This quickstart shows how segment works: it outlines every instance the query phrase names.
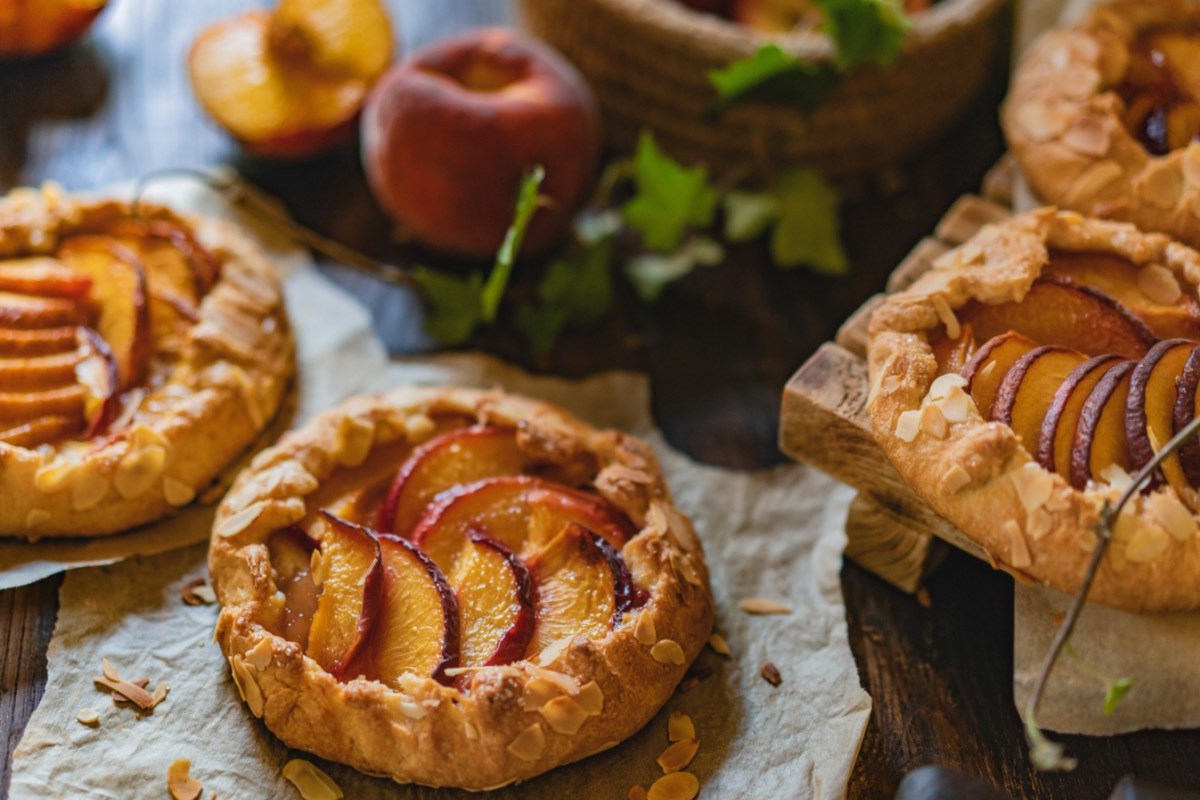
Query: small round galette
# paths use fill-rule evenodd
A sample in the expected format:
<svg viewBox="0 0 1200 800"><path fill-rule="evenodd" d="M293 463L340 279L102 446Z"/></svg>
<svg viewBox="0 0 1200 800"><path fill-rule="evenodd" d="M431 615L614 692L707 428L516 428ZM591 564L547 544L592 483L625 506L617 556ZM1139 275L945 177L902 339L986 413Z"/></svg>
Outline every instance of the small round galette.
<svg viewBox="0 0 1200 800"><path fill-rule="evenodd" d="M522 780L613 746L637 731L662 707L711 632L714 608L701 546L688 520L675 509L650 447L626 434L595 430L551 405L504 393L449 388L400 390L355 400L322 415L260 455L239 478L218 511L210 552L210 572L222 607L216 633L244 700L284 743L397 781L481 790Z"/></svg>
<svg viewBox="0 0 1200 800"><path fill-rule="evenodd" d="M1200 308L1195 287L1200 280L1200 254L1162 234L1144 234L1128 224L1084 219L1079 214L1042 209L990 226L942 258L908 290L891 296L872 316L868 349L871 388L869 407L875 437L894 466L923 499L985 549L998 566L1068 593L1079 587L1098 538L1096 526L1104 503L1113 503L1131 480L1200 409ZM1193 441L1166 459L1147 487L1124 508L1090 596L1099 602L1137 612L1200 609L1200 534L1196 514L1200 484L1200 445Z"/></svg>
<svg viewBox="0 0 1200 800"><path fill-rule="evenodd" d="M181 217L161 206L69 198L51 188L16 190L0 202L0 536L35 537L107 535L163 517L188 502L257 437L278 409L292 369L293 349L276 268L253 242L228 222Z"/></svg>
<svg viewBox="0 0 1200 800"><path fill-rule="evenodd" d="M1029 183L1042 201L1091 215L1132 222L1144 230L1161 231L1200 248L1200 6L1186 0L1113 0L1096 5L1079 24L1050 30L1031 47L1018 66L1002 116L1007 141Z"/></svg>

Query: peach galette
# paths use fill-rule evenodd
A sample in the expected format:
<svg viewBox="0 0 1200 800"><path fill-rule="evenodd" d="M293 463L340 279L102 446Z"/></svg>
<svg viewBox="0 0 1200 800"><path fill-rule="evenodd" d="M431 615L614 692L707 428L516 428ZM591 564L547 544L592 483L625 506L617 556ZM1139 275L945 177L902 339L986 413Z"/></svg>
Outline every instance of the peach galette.
<svg viewBox="0 0 1200 800"><path fill-rule="evenodd" d="M1030 48L1018 68L1002 114L1007 141L1032 187L1044 201L1092 215L1132 222L1145 230L1163 231L1193 246L1200 246L1200 65L1200 6L1186 0L1110 0L1096 5L1081 23L1049 31Z"/></svg>
<svg viewBox="0 0 1200 800"><path fill-rule="evenodd" d="M257 247L230 224L180 217L165 208L106 200L81 202L51 189L14 191L0 203L0 536L48 537L108 534L158 519L187 502L259 434L278 408L292 366L292 345L276 270Z"/></svg>
<svg viewBox="0 0 1200 800"><path fill-rule="evenodd" d="M702 550L689 522L674 507L657 463L647 445L622 433L594 430L554 406L504 393L449 389L406 389L355 400L317 418L257 457L219 508L210 551L210 571L222 607L216 633L246 704L286 744L402 782L483 790L524 779L615 745L642 727L663 705L710 634L714 611Z"/></svg>
<svg viewBox="0 0 1200 800"><path fill-rule="evenodd" d="M1097 541L1096 525L1103 502L1114 501L1130 480L1200 409L1200 308L1195 287L1200 280L1200 254L1160 234L1143 234L1128 224L1085 219L1074 213L1042 209L983 229L974 239L945 255L907 291L891 296L872 317L868 350L872 390L868 404L875 436L898 471L932 507L985 548L999 565L1066 592L1077 589ZM1090 596L1104 603L1134 611L1200 609L1200 533L1196 516L1200 478L1200 445L1193 443L1166 459L1146 488L1124 510Z"/></svg>

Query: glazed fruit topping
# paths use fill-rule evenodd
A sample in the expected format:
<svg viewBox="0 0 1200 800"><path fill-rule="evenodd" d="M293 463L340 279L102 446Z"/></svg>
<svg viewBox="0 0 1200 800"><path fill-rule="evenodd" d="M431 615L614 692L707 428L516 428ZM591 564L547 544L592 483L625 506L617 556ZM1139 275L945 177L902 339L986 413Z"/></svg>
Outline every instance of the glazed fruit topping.
<svg viewBox="0 0 1200 800"><path fill-rule="evenodd" d="M1151 154L1161 155L1186 146L1200 135L1200 30L1152 30L1143 34L1130 49L1130 63L1120 92L1126 103L1124 118L1126 126L1142 143Z"/></svg>

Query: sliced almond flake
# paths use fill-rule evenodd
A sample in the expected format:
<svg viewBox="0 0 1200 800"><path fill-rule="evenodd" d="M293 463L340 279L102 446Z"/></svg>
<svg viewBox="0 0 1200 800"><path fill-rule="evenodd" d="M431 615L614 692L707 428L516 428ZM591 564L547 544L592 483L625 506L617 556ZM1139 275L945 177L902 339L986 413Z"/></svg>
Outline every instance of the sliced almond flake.
<svg viewBox="0 0 1200 800"><path fill-rule="evenodd" d="M879 385L879 391L881 395L889 396L899 389L903 382L902 377L898 375L892 374L884 376Z"/></svg>
<svg viewBox="0 0 1200 800"><path fill-rule="evenodd" d="M1132 477L1121 467L1118 464L1114 463L1107 466L1102 470L1100 475L1101 479L1117 490L1122 492L1129 488L1132 484Z"/></svg>
<svg viewBox="0 0 1200 800"><path fill-rule="evenodd" d="M914 441L921 428L921 410L917 409L912 409L903 412L898 415L895 431L895 435L901 440L905 442L910 443Z"/></svg>
<svg viewBox="0 0 1200 800"><path fill-rule="evenodd" d="M170 505L178 507L188 505L195 497L195 489L186 483L167 475L163 480L163 491L164 497Z"/></svg>
<svg viewBox="0 0 1200 800"><path fill-rule="evenodd" d="M567 636L554 642L542 650L538 656L537 663L541 666L547 666L555 661L568 650L574 638L573 636Z"/></svg>
<svg viewBox="0 0 1200 800"><path fill-rule="evenodd" d="M570 697L564 695L556 698L545 704L540 710L550 728L559 733L566 735L575 735L589 716L588 712L580 704Z"/></svg>
<svg viewBox="0 0 1200 800"><path fill-rule="evenodd" d="M1070 507L1070 501L1069 496L1065 493L1052 493L1044 506L1044 510L1048 512L1055 513L1068 510Z"/></svg>
<svg viewBox="0 0 1200 800"><path fill-rule="evenodd" d="M693 800L699 792L699 780L692 774L688 772L676 772L661 777L651 786L647 795L648 800Z"/></svg>
<svg viewBox="0 0 1200 800"><path fill-rule="evenodd" d="M544 732L538 724L534 723L519 734L506 748L509 753L516 757L526 761L533 761L541 756L545 747L545 737Z"/></svg>
<svg viewBox="0 0 1200 800"><path fill-rule="evenodd" d="M728 658L732 657L732 653L724 637L719 634L714 632L709 638L708 643L711 648L720 655Z"/></svg>
<svg viewBox="0 0 1200 800"><path fill-rule="evenodd" d="M400 700L398 704L401 713L407 718L415 720L420 720L427 716L428 712L424 706L411 700Z"/></svg>
<svg viewBox="0 0 1200 800"><path fill-rule="evenodd" d="M527 711L540 708L556 697L561 696L562 692L556 684L543 678L534 677L525 683L523 691L523 701Z"/></svg>
<svg viewBox="0 0 1200 800"><path fill-rule="evenodd" d="M84 708L77 713L76 720L81 724L89 726L97 726L100 721L100 715L95 711L89 708Z"/></svg>
<svg viewBox="0 0 1200 800"><path fill-rule="evenodd" d="M1044 509L1038 509L1028 515L1026 523L1026 532L1029 538L1035 541L1039 541L1050 532L1053 526L1053 518L1050 513Z"/></svg>
<svg viewBox="0 0 1200 800"><path fill-rule="evenodd" d="M371 450L374 443L376 427L372 421L346 415L339 422L335 430L332 454L337 462L343 467L358 467L365 461Z"/></svg>
<svg viewBox="0 0 1200 800"><path fill-rule="evenodd" d="M942 483L944 488L948 493L953 494L960 491L971 483L971 474L959 464L952 464L943 475Z"/></svg>
<svg viewBox="0 0 1200 800"><path fill-rule="evenodd" d="M1166 551L1170 544L1171 539L1167 532L1157 525L1143 523L1136 529L1126 545L1124 555L1131 562L1140 564L1152 561Z"/></svg>
<svg viewBox="0 0 1200 800"><path fill-rule="evenodd" d="M178 759L169 766L167 774L169 791L173 800L198 800L202 794L203 786L201 782L189 777L191 762L187 759Z"/></svg>
<svg viewBox="0 0 1200 800"><path fill-rule="evenodd" d="M1031 559L1026 540L1018 524L1013 519L1005 520L1004 529L1010 540L1010 555L1009 564L1018 569L1023 569L1031 566Z"/></svg>
<svg viewBox="0 0 1200 800"><path fill-rule="evenodd" d="M490 668L485 666L470 666L468 667L456 667L444 669L444 674L448 677L456 677L481 671Z"/></svg>
<svg viewBox="0 0 1200 800"><path fill-rule="evenodd" d="M118 671L108 658L102 658L102 674L107 678L114 681L117 681L121 679Z"/></svg>
<svg viewBox="0 0 1200 800"><path fill-rule="evenodd" d="M744 599L739 602L739 607L743 612L756 615L779 614L790 614L793 610L791 606L785 604L777 601L763 598L753 597Z"/></svg>
<svg viewBox="0 0 1200 800"><path fill-rule="evenodd" d="M944 439L948 431L948 424L945 416L939 406L931 404L922 408L920 412L920 429L935 439Z"/></svg>
<svg viewBox="0 0 1200 800"><path fill-rule="evenodd" d="M473 741L479 739L479 734L478 730L474 724L467 719L464 723L464 734L467 739Z"/></svg>
<svg viewBox="0 0 1200 800"><path fill-rule="evenodd" d="M934 308L939 318L942 322L945 328L947 338L952 339L958 339L961 334L961 327L955 314L944 296L940 294L935 294L930 298Z"/></svg>
<svg viewBox="0 0 1200 800"><path fill-rule="evenodd" d="M295 786L304 800L339 800L344 797L343 792L333 779L317 766L303 759L292 759L282 769L282 776Z"/></svg>
<svg viewBox="0 0 1200 800"><path fill-rule="evenodd" d="M261 689L253 675L247 667L241 657L235 656L230 659L232 675L237 686L243 698L254 715L261 718L264 710L265 702Z"/></svg>
<svg viewBox="0 0 1200 800"><path fill-rule="evenodd" d="M405 418L404 427L407 439L413 444L421 444L432 436L436 431L436 424L431 417L423 413L417 413Z"/></svg>
<svg viewBox="0 0 1200 800"><path fill-rule="evenodd" d="M672 551L670 557L671 563L677 574L683 577L686 582L695 586L701 586L702 582L689 557L682 553L677 551Z"/></svg>
<svg viewBox="0 0 1200 800"><path fill-rule="evenodd" d="M685 655L680 645L673 640L667 639L663 639L651 647L650 652L652 658L661 663L668 663L682 666L685 662Z"/></svg>
<svg viewBox="0 0 1200 800"><path fill-rule="evenodd" d="M169 684L165 682L160 682L156 687L152 695L153 707L155 707L163 702L166 698L170 690Z"/></svg>
<svg viewBox="0 0 1200 800"><path fill-rule="evenodd" d="M687 738L676 742L664 750L657 759L658 764L665 774L675 773L687 767L696 755L699 747L699 742L693 738Z"/></svg>
<svg viewBox="0 0 1200 800"><path fill-rule="evenodd" d="M126 703L131 702L123 695L115 691L110 693L114 704ZM136 687L144 689L149 685L149 678L140 678L129 682Z"/></svg>
<svg viewBox="0 0 1200 800"><path fill-rule="evenodd" d="M646 646L652 646L657 640L655 625L652 616L648 610L643 610L639 615L634 626L634 636L639 643Z"/></svg>
<svg viewBox="0 0 1200 800"><path fill-rule="evenodd" d="M943 399L949 396L950 392L955 388L962 389L966 384L966 380L961 374L955 373L945 373L934 379L930 386L928 393L929 399L934 401Z"/></svg>
<svg viewBox="0 0 1200 800"><path fill-rule="evenodd" d="M1198 527L1196 518L1184 504L1172 494L1165 492L1160 492L1150 496L1147 501L1147 506L1155 518L1172 537L1179 541L1185 541L1197 534Z"/></svg>
<svg viewBox="0 0 1200 800"><path fill-rule="evenodd" d="M668 721L668 738L670 742L676 742L684 740L696 738L696 733L693 721L688 715L678 712L671 712Z"/></svg>
<svg viewBox="0 0 1200 800"><path fill-rule="evenodd" d="M604 706L604 695L598 683L593 680L586 684L581 688L576 700L584 709L589 715L594 716L601 714Z"/></svg>
<svg viewBox="0 0 1200 800"><path fill-rule="evenodd" d="M210 605L216 603L216 597L211 587L207 586L207 579L201 575L184 584L181 588L181 597L184 603L189 606Z"/></svg>
<svg viewBox="0 0 1200 800"><path fill-rule="evenodd" d="M245 655L244 659L246 664L258 671L264 670L271 664L273 657L273 648L271 640L266 637L262 637Z"/></svg>
<svg viewBox="0 0 1200 800"><path fill-rule="evenodd" d="M577 680L571 676L561 672L535 666L530 670L534 676L551 682L558 686L561 692L574 696L578 694L581 689Z"/></svg>
<svg viewBox="0 0 1200 800"><path fill-rule="evenodd" d="M970 416L970 412L974 405L974 401L961 387L955 386L950 389L945 396L937 404L947 422L953 424L967 421Z"/></svg>
<svg viewBox="0 0 1200 800"><path fill-rule="evenodd" d="M131 682L123 680L112 680L104 676L93 678L94 682L132 702L142 710L153 708L154 702L152 695L143 688Z"/></svg>
<svg viewBox="0 0 1200 800"><path fill-rule="evenodd" d="M229 537L234 536L242 532L258 519L267 505L267 501L258 501L228 517L217 524L214 530L215 535L219 537Z"/></svg>
<svg viewBox="0 0 1200 800"><path fill-rule="evenodd" d="M1027 513L1042 508L1048 500L1052 492L1054 484L1053 476L1035 462L1027 462L1020 467L1007 473L1015 486L1020 503Z"/></svg>
<svg viewBox="0 0 1200 800"><path fill-rule="evenodd" d="M1153 302L1160 305L1174 305L1182 296L1182 291L1176 278L1170 269L1164 266L1156 264L1149 264L1140 270L1137 277L1137 284L1142 293Z"/></svg>

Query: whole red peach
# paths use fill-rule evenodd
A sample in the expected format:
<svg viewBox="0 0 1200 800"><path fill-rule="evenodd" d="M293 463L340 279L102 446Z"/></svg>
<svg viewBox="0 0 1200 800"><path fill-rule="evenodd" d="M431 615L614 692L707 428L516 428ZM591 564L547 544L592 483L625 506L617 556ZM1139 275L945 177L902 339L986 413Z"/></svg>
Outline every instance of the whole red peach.
<svg viewBox="0 0 1200 800"><path fill-rule="evenodd" d="M601 140L599 117L594 97L578 70L547 45L505 28L482 29L427 47L391 69L372 91L362 117L362 156L367 179L378 202L401 224L403 231L431 249L467 257L488 258L495 254L513 217L514 203L523 173L540 164L546 171L541 193L551 201L533 217L522 251L525 255L545 251L563 236L574 212L586 198L595 177Z"/></svg>

